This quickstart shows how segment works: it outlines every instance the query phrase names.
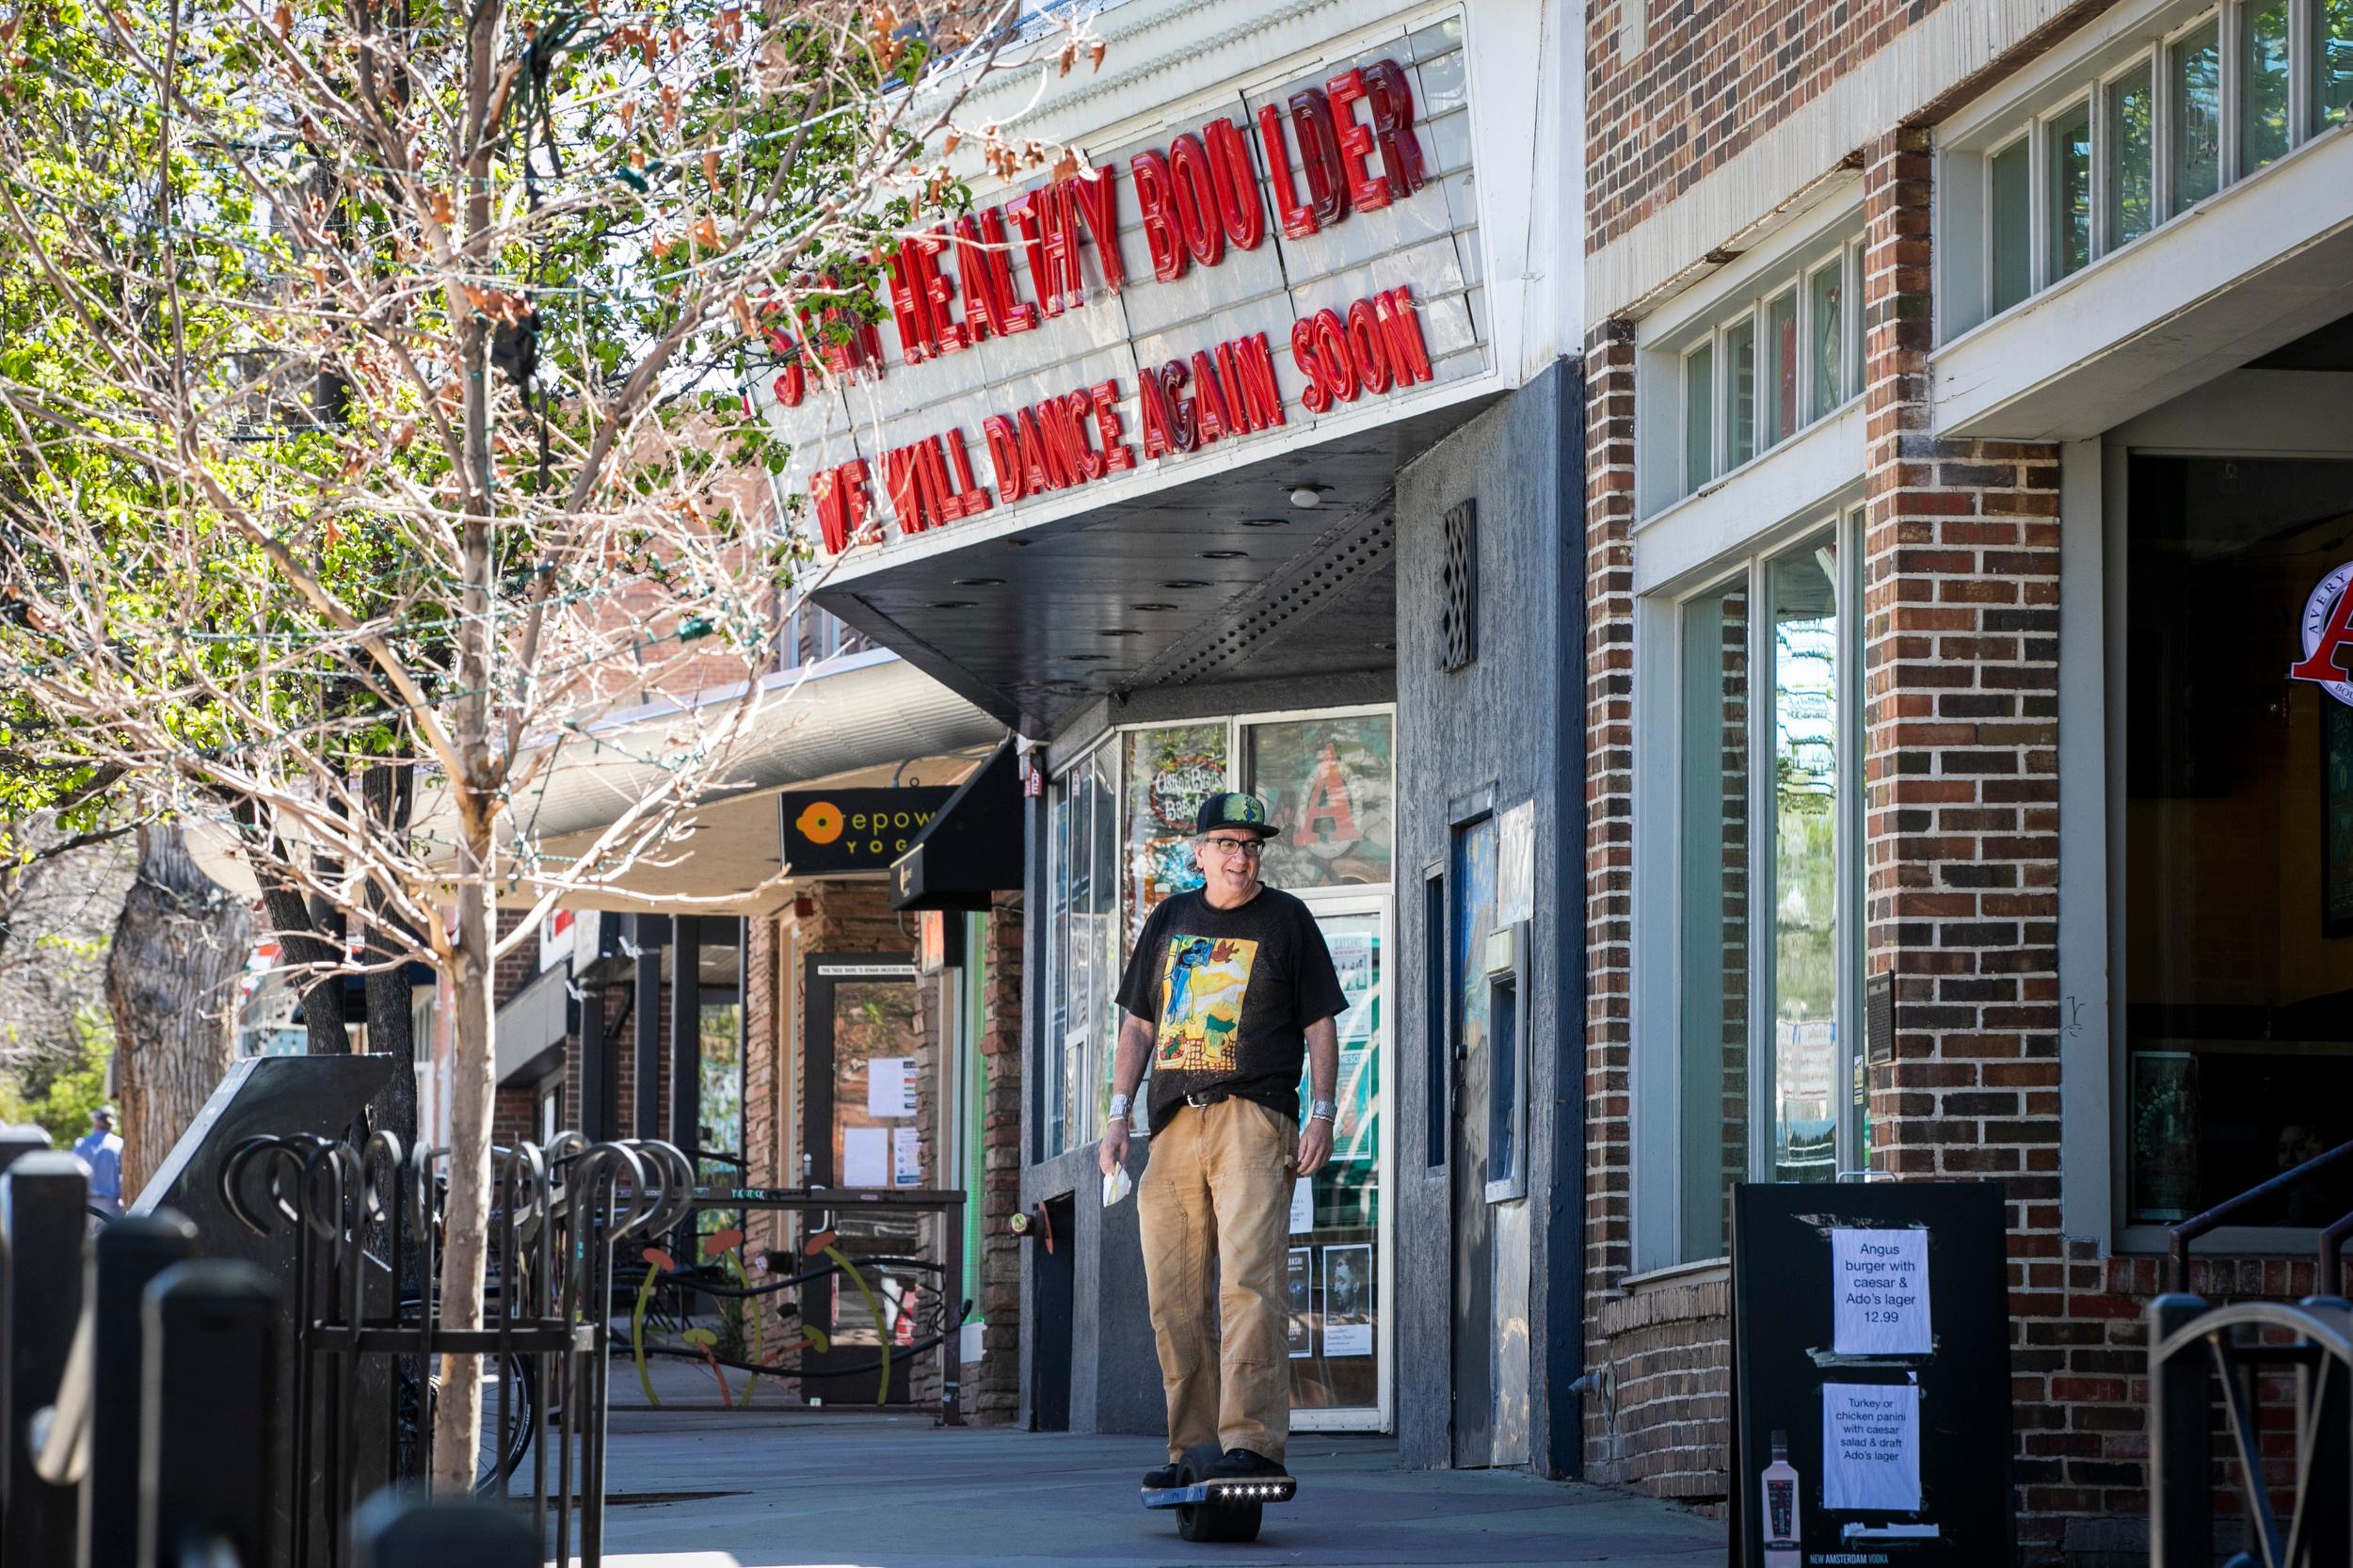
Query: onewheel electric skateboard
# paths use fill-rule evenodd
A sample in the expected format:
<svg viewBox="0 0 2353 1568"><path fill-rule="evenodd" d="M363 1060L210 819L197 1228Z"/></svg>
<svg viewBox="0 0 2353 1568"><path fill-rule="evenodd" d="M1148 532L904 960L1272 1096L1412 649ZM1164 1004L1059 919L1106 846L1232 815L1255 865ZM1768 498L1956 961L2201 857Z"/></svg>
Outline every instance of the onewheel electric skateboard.
<svg viewBox="0 0 2353 1568"><path fill-rule="evenodd" d="M1141 1496L1145 1508L1176 1510L1179 1535L1183 1540L1206 1543L1246 1543L1256 1540L1260 1530L1263 1506L1289 1501L1296 1496L1297 1480L1289 1476L1231 1479L1209 1478L1208 1472L1223 1455L1214 1444L1198 1444L1186 1450L1179 1463L1179 1484L1171 1488L1143 1490Z"/></svg>

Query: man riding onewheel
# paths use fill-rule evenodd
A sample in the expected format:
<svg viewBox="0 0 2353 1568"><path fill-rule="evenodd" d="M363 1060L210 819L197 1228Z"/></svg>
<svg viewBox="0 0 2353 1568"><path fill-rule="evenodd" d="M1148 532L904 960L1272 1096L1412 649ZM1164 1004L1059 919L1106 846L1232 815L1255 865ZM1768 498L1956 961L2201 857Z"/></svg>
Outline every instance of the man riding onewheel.
<svg viewBox="0 0 2353 1568"><path fill-rule="evenodd" d="M1221 792L1197 811L1193 850L1205 885L1161 902L1140 934L1116 1000L1124 1012L1116 1054L1111 1115L1098 1153L1105 1176L1122 1167L1128 1151L1133 1096L1150 1060L1148 1161L1137 1190L1148 1301L1167 1404L1169 1465L1144 1477L1147 1490L1177 1486L1186 1449L1212 1442L1223 1456L1200 1480L1283 1476L1290 1414L1286 1292L1290 1199L1295 1177L1313 1175L1331 1156L1337 1055L1336 1018L1347 1004L1328 949L1310 911L1298 898L1260 882L1262 850L1279 831L1257 795ZM1303 1057L1310 1069L1312 1098L1303 1130L1297 1096Z"/></svg>

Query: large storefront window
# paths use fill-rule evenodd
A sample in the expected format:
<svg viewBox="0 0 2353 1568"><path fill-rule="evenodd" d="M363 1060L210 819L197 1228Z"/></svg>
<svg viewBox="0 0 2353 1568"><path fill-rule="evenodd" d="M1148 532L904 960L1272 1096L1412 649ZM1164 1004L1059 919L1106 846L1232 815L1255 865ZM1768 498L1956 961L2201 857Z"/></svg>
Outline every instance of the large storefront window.
<svg viewBox="0 0 2353 1568"><path fill-rule="evenodd" d="M1267 798L1273 822L1285 830L1267 848L1262 873L1268 884L1294 891L1318 888L1384 884L1390 882L1392 790L1391 719L1386 713L1257 724L1245 727L1246 755L1243 787Z"/></svg>
<svg viewBox="0 0 2353 1568"><path fill-rule="evenodd" d="M1734 576L1679 607L1675 865L1676 1021L1673 1080L1676 1103L1673 1261L1706 1259L1727 1253L1730 1186L1738 1180L1826 1181L1863 1158L1852 1029L1840 1026L1851 1010L1854 924L1843 886L1856 872L1850 844L1852 767L1840 765L1851 722L1850 582L1842 579L1858 520L1743 566Z"/></svg>
<svg viewBox="0 0 2353 1568"><path fill-rule="evenodd" d="M2283 677L2327 621L2327 585L2353 556L2353 461L2141 457L2131 463L2126 538L2125 679L2114 683L2124 719L2121 1062L2118 1093L2121 1200L2127 1224L2162 1225L2191 1216L2353 1136L2353 687ZM2319 1226L2353 1209L2353 1182L2319 1182L2245 1217L2251 1225Z"/></svg>
<svg viewBox="0 0 2353 1568"><path fill-rule="evenodd" d="M1049 877L1052 918L1048 931L1049 1047L1058 1041L1060 1049L1048 1075L1044 1121L1048 1152L1058 1152L1093 1139L1109 1095L1089 1092L1104 1075L1097 1069L1109 1055L1103 1042L1115 1036L1115 993L1121 950L1113 919L1116 847L1115 747L1104 744L1078 762L1061 778L1049 812Z"/></svg>

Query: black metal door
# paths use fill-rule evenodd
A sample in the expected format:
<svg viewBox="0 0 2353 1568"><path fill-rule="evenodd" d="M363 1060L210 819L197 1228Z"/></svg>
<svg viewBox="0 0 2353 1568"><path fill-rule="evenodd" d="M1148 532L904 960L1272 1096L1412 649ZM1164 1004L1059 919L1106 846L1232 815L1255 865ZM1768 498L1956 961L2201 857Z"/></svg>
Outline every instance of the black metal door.
<svg viewBox="0 0 2353 1568"><path fill-rule="evenodd" d="M1035 1431L1068 1431L1072 1371L1072 1339L1075 1307L1075 1196L1046 1201L1046 1230L1031 1250L1032 1330L1031 1424Z"/></svg>
<svg viewBox="0 0 2353 1568"><path fill-rule="evenodd" d="M1454 1224L1452 1323L1452 1463L1458 1467L1484 1467L1494 1463L1496 1391L1493 1214L1487 1200L1489 1068L1486 974L1481 947L1497 910L1497 824L1492 817L1455 829L1449 864L1448 1000L1446 1011L1454 1074L1451 1184Z"/></svg>

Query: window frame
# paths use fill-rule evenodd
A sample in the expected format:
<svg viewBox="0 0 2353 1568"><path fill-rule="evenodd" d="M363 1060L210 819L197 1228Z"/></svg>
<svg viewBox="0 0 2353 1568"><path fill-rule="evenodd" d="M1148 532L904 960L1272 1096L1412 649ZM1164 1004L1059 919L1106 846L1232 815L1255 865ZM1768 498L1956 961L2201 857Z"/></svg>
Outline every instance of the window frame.
<svg viewBox="0 0 2353 1568"><path fill-rule="evenodd" d="M1638 434L1638 462L1644 476L1645 518L1716 487L1837 416L1861 398L1865 328L1861 308L1865 237L1859 203L1833 204L1797 242L1767 253L1761 264L1727 267L1724 285L1656 315L1657 331L1642 345L1643 365L1638 379L1638 424L1658 430L1657 439ZM1812 281L1833 264L1840 268L1838 394L1829 408L1815 412L1811 400L1817 352ZM1794 294L1796 424L1773 437L1769 379L1770 306ZM1732 461L1735 402L1728 338L1745 326L1751 330L1753 392L1748 456ZM1689 472L1690 360L1704 349L1710 352L1709 473L1700 476ZM1660 396L1641 399L1639 382L1673 383Z"/></svg>
<svg viewBox="0 0 2353 1568"><path fill-rule="evenodd" d="M1684 616L1689 606L1738 582L1753 606L1769 604L1769 563L1794 545L1831 529L1842 563L1833 586L1838 627L1837 794L1833 809L1837 1071L1836 1176L1859 1176L1865 1135L1853 1113L1850 1064L1861 1044L1865 899L1863 827L1863 585L1860 568L1865 523L1859 486L1743 539L1737 551L1638 600L1636 795L1634 941L1655 957L1637 968L1632 1034L1634 1270L1644 1276L1721 1262L1717 1255L1692 1256L1682 1232L1687 1176L1682 1137L1683 856L1691 847L1679 831L1683 763ZM1774 770L1753 760L1774 755L1774 706L1757 699L1760 668L1752 636L1746 729L1749 767L1743 896L1751 953L1769 953L1774 902ZM1746 1002L1747 1164L1744 1180L1772 1180L1773 1087L1763 1068L1770 1064L1774 1021L1769 965L1753 963Z"/></svg>
<svg viewBox="0 0 2353 1568"><path fill-rule="evenodd" d="M2125 8L2044 56L2033 69L1947 121L1938 152L1937 227L1944 237L1936 264L1937 342L1940 348L2074 279L2095 273L2103 261L2250 180L2285 166L2340 128L2321 120L2321 0L2289 0L2287 150L2268 164L2249 168L2242 120L2248 88L2247 52L2249 8L2260 0L2208 0L2201 4L2143 4ZM2179 136L2173 73L2186 40L2211 24L2215 27L2219 67L2217 186L2211 195L2179 207L2175 155ZM2146 64L2152 87L2152 216L2149 229L2134 240L2118 240L2110 210L2111 108L2120 86ZM2086 265L2063 276L2055 267L2051 126L2088 99L2091 110L2090 256ZM1995 308L1993 161L2025 138L2027 144L2029 179L2029 288L2024 299Z"/></svg>

